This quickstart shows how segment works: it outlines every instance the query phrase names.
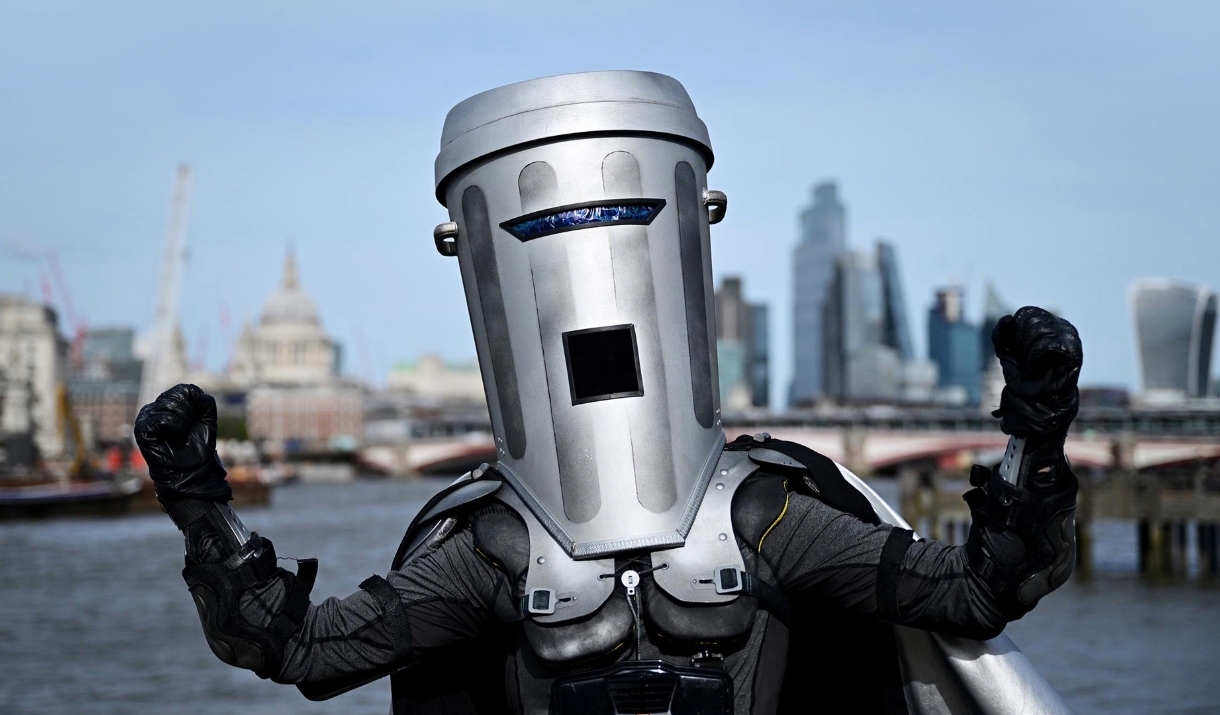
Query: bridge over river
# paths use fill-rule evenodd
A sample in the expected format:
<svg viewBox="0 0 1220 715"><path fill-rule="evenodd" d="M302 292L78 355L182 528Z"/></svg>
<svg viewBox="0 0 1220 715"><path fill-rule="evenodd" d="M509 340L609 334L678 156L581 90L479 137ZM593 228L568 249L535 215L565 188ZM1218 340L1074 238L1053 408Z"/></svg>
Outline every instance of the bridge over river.
<svg viewBox="0 0 1220 715"><path fill-rule="evenodd" d="M1149 577L1162 578L1185 575L1188 543L1197 548L1198 573L1215 576L1220 572L1220 412L1083 410L1065 446L1081 485L1077 522L1079 547L1078 570L1085 576L1091 571L1091 525L1095 519L1121 519L1135 522L1141 568ZM777 438L799 442L841 463L867 479L897 479L900 512L923 535L959 543L965 538L970 516L960 495L969 488L965 478L972 464L997 465L1008 440L989 416L962 410L873 408L817 412L725 416L727 436L766 432ZM483 431L421 439L393 448L369 448L368 457L396 471L415 473L458 473L483 462L495 462L495 449L491 436ZM1187 529L1193 525L1197 538L1187 539Z"/></svg>

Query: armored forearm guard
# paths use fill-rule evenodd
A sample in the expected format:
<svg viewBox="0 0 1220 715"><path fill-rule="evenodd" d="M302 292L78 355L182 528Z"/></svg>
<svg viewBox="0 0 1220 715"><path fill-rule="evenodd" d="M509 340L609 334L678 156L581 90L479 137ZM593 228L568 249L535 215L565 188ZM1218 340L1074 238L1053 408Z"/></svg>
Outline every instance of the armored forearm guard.
<svg viewBox="0 0 1220 715"><path fill-rule="evenodd" d="M971 470L970 481L974 488L964 496L972 511L972 524L967 545L970 568L991 587L993 594L1009 620L1015 620L1033 608L1041 597L1062 585L1072 573L1075 560L1075 512L1078 483L1062 453L1062 441L1057 444L1045 444L1028 450L1020 470L1034 472L1030 478L1011 483L998 473L977 465ZM1054 451L1059 456L1047 465L1045 453ZM1029 465L1040 461L1045 465L1035 472Z"/></svg>
<svg viewBox="0 0 1220 715"><path fill-rule="evenodd" d="M194 600L209 647L218 658L227 664L251 670L263 678L274 678L280 673L287 640L299 630L309 606L309 595L318 569L315 559L300 560L297 575L279 568L271 541L247 530L228 506L204 501L192 500L176 504L170 512L183 531L186 542L186 565L182 573Z"/></svg>

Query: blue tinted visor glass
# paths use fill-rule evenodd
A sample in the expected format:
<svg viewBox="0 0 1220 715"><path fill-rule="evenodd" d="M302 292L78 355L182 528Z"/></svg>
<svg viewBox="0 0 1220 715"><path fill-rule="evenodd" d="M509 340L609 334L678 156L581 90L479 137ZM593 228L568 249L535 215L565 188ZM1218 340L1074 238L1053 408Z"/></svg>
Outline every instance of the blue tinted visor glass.
<svg viewBox="0 0 1220 715"><path fill-rule="evenodd" d="M525 215L502 223L501 227L523 242L556 233L610 224L629 225L649 225L665 205L665 201L661 199L624 199L557 207Z"/></svg>

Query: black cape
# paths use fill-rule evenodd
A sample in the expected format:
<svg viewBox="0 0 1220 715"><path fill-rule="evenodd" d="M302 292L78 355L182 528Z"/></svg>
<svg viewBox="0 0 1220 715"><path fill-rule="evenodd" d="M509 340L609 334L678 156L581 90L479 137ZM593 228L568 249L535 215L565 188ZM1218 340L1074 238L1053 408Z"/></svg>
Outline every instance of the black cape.
<svg viewBox="0 0 1220 715"><path fill-rule="evenodd" d="M828 704L833 711L865 715L1013 715L1034 704L1036 711L1050 715L1071 715L1071 711L1005 635L983 642L937 635L849 613L833 605L807 600L794 605L790 628L789 649L778 714L806 713ZM392 674L392 715L503 715L509 712L504 679L513 637L509 627L501 627L480 638ZM768 439L764 445L803 464L810 479L790 482L797 489L869 524L891 523L909 529L903 520L859 479L828 458L798 443ZM455 483L428 502L407 530L392 567L397 571L427 526L434 524L447 500L452 504L462 483ZM725 446L729 450L765 446L744 435Z"/></svg>

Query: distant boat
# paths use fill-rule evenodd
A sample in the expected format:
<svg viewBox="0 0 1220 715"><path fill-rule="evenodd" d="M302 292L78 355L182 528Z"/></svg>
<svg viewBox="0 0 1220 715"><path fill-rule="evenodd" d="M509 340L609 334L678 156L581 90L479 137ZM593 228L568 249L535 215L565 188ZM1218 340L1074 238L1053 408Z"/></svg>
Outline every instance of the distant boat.
<svg viewBox="0 0 1220 715"><path fill-rule="evenodd" d="M109 480L87 481L59 481L17 486L0 486L0 520L123 513L128 510L134 497L141 489L143 480L134 474Z"/></svg>
<svg viewBox="0 0 1220 715"><path fill-rule="evenodd" d="M256 467L238 466L229 469L228 481L233 493L232 507L237 508L260 507L270 505L273 487L285 482L279 470ZM163 511L157 499L152 481L143 473L138 478L139 488L129 506L131 513L149 513Z"/></svg>

